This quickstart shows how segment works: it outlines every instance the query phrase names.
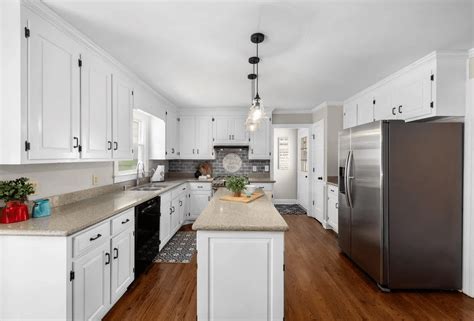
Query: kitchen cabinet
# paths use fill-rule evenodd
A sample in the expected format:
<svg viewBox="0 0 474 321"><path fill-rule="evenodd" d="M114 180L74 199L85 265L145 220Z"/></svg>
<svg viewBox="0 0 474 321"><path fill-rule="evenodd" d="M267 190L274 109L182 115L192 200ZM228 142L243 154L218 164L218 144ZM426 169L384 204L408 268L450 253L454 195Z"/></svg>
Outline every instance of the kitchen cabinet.
<svg viewBox="0 0 474 321"><path fill-rule="evenodd" d="M132 122L133 118L132 114L133 108L133 91L130 84L123 76L114 73L113 80L114 94L112 116L113 116L112 128L113 132L113 159L132 159L133 155L132 150L133 146L132 133Z"/></svg>
<svg viewBox="0 0 474 321"><path fill-rule="evenodd" d="M54 160L79 159L80 115L80 69L79 65L80 47L65 34L47 22L32 14L28 19L30 36L26 38L28 49L27 53L28 65L27 71L28 85L28 109L27 114L28 122L23 125L28 126L26 148L29 160ZM20 106L6 106L6 108L20 108Z"/></svg>
<svg viewBox="0 0 474 321"><path fill-rule="evenodd" d="M214 123L214 145L248 145L248 133L245 126L246 116L236 115L238 116L216 116Z"/></svg>
<svg viewBox="0 0 474 321"><path fill-rule="evenodd" d="M128 286L132 283L134 274L134 250L135 242L133 229L128 229L111 239L112 250L111 254L112 258L111 271L111 305L115 304L126 291Z"/></svg>
<svg viewBox="0 0 474 321"><path fill-rule="evenodd" d="M91 53L81 55L82 64L81 71L81 143L82 149L81 158L88 159L104 159L111 158L113 145L112 138L112 76L113 72L110 66L105 63L101 58Z"/></svg>
<svg viewBox="0 0 474 321"><path fill-rule="evenodd" d="M377 83L344 102L344 128L348 128L365 123L370 122L369 98L373 96L373 120L383 120L398 119L406 121L412 121L437 117L455 117L464 116L465 108L465 76L467 55L464 51L452 52L434 52L426 56Z"/></svg>
<svg viewBox="0 0 474 321"><path fill-rule="evenodd" d="M166 160L166 125L164 120L158 117L150 116L149 123L150 124L149 129L149 159L156 160Z"/></svg>
<svg viewBox="0 0 474 321"><path fill-rule="evenodd" d="M171 220L170 218L172 213L171 204L172 199L171 198L171 192L167 192L160 195L161 206L160 229L160 250L165 246L171 237Z"/></svg>
<svg viewBox="0 0 474 321"><path fill-rule="evenodd" d="M179 124L180 128L180 159L214 159L214 154L212 141L213 130L213 122L211 116L181 116Z"/></svg>
<svg viewBox="0 0 474 321"><path fill-rule="evenodd" d="M271 157L270 121L272 121L268 119L263 119L260 124L260 125L256 131L250 132L249 137L250 135L249 142L249 159L270 159Z"/></svg>
<svg viewBox="0 0 474 321"><path fill-rule="evenodd" d="M190 201L190 212L189 217L191 220L195 220L207 206L211 198L212 192L210 191L193 191L191 192Z"/></svg>
<svg viewBox="0 0 474 321"><path fill-rule="evenodd" d="M166 113L166 159L176 159L180 158L179 155L179 136L178 138L179 132L178 130L179 126L179 122L177 114L174 110L168 110Z"/></svg>
<svg viewBox="0 0 474 321"><path fill-rule="evenodd" d="M181 185L173 190L160 195L161 203L160 232L160 251L181 227L187 215L188 199L188 188L187 183Z"/></svg>
<svg viewBox="0 0 474 321"><path fill-rule="evenodd" d="M327 193L328 194L327 201L327 223L329 227L333 229L337 234L338 230L338 190L337 186L330 184L328 184Z"/></svg>

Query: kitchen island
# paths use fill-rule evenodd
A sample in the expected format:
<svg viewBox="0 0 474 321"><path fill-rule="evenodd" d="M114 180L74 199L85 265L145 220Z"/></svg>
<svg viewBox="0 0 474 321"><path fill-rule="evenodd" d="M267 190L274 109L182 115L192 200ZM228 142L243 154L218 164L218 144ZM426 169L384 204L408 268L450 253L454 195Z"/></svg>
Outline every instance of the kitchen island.
<svg viewBox="0 0 474 321"><path fill-rule="evenodd" d="M219 198L231 193L224 188L220 188L208 205L193 225L193 229L197 231L197 311L198 321L206 321L210 320L219 321L254 321L283 320L284 316L284 232L289 229L287 224L272 204L270 193L250 203L243 203L224 201Z"/></svg>

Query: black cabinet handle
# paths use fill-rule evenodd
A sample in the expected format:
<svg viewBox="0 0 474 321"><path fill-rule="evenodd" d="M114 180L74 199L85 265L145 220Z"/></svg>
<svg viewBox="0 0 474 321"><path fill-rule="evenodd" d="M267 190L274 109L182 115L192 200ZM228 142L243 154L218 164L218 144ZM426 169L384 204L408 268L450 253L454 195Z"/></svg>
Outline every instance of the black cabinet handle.
<svg viewBox="0 0 474 321"><path fill-rule="evenodd" d="M180 201L179 200L180 208L183 204L181 200Z"/></svg>
<svg viewBox="0 0 474 321"><path fill-rule="evenodd" d="M308 178L307 174L306 176L305 174L305 178Z"/></svg>
<svg viewBox="0 0 474 321"><path fill-rule="evenodd" d="M335 208L338 209L338 203L335 203Z"/></svg>
<svg viewBox="0 0 474 321"><path fill-rule="evenodd" d="M393 107L392 110L392 115L394 115L395 117L396 113L396 107Z"/></svg>
<svg viewBox="0 0 474 321"><path fill-rule="evenodd" d="M402 109L401 111L402 106L401 104L398 108L399 113L402 113Z"/></svg>
<svg viewBox="0 0 474 321"><path fill-rule="evenodd" d="M114 142L114 150L118 150L118 142Z"/></svg>
<svg viewBox="0 0 474 321"><path fill-rule="evenodd" d="M127 218L126 220L121 222L121 224L125 224L129 222L131 220Z"/></svg>
<svg viewBox="0 0 474 321"><path fill-rule="evenodd" d="M90 240L90 241L94 241L101 237L102 235L101 234L97 234L95 237L91 237Z"/></svg>
<svg viewBox="0 0 474 321"><path fill-rule="evenodd" d="M79 138L77 137L73 137L74 142L75 140L75 146L74 144L73 148L78 148L79 146Z"/></svg>
<svg viewBox="0 0 474 321"><path fill-rule="evenodd" d="M110 254L109 253L105 253L106 259L105 265L106 265L110 264L111 260L110 258Z"/></svg>
<svg viewBox="0 0 474 321"><path fill-rule="evenodd" d="M117 259L119 257L119 253L118 248L116 248L112 249L114 250L114 254L113 259Z"/></svg>
<svg viewBox="0 0 474 321"><path fill-rule="evenodd" d="M107 141L108 146L108 150L112 150L112 141Z"/></svg>
<svg viewBox="0 0 474 321"><path fill-rule="evenodd" d="M323 180L323 177L318 177L318 180Z"/></svg>
<svg viewBox="0 0 474 321"><path fill-rule="evenodd" d="M173 210L171 206L170 209L170 216L173 212Z"/></svg>
<svg viewBox="0 0 474 321"><path fill-rule="evenodd" d="M182 189L183 191L186 190L186 187L183 187Z"/></svg>

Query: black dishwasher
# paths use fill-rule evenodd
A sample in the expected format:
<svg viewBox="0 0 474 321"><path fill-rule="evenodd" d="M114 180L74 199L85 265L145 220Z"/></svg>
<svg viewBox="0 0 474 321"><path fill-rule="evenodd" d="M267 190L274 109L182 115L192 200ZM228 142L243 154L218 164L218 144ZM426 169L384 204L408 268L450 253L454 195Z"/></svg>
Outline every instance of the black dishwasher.
<svg viewBox="0 0 474 321"><path fill-rule="evenodd" d="M135 207L135 279L147 269L153 261L153 259L159 254L160 236L160 197L158 196Z"/></svg>

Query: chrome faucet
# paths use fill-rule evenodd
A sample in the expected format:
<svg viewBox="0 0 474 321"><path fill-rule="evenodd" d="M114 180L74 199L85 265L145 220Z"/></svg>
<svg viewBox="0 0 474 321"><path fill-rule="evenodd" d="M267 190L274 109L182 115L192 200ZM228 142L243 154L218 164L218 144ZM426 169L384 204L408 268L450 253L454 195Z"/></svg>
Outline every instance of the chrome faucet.
<svg viewBox="0 0 474 321"><path fill-rule="evenodd" d="M136 186L138 186L140 182L140 167L142 167L142 172L141 170L142 176L143 179L145 176L145 170L144 163L142 161L138 161L137 164L137 168L136 166L137 171L136 182Z"/></svg>

